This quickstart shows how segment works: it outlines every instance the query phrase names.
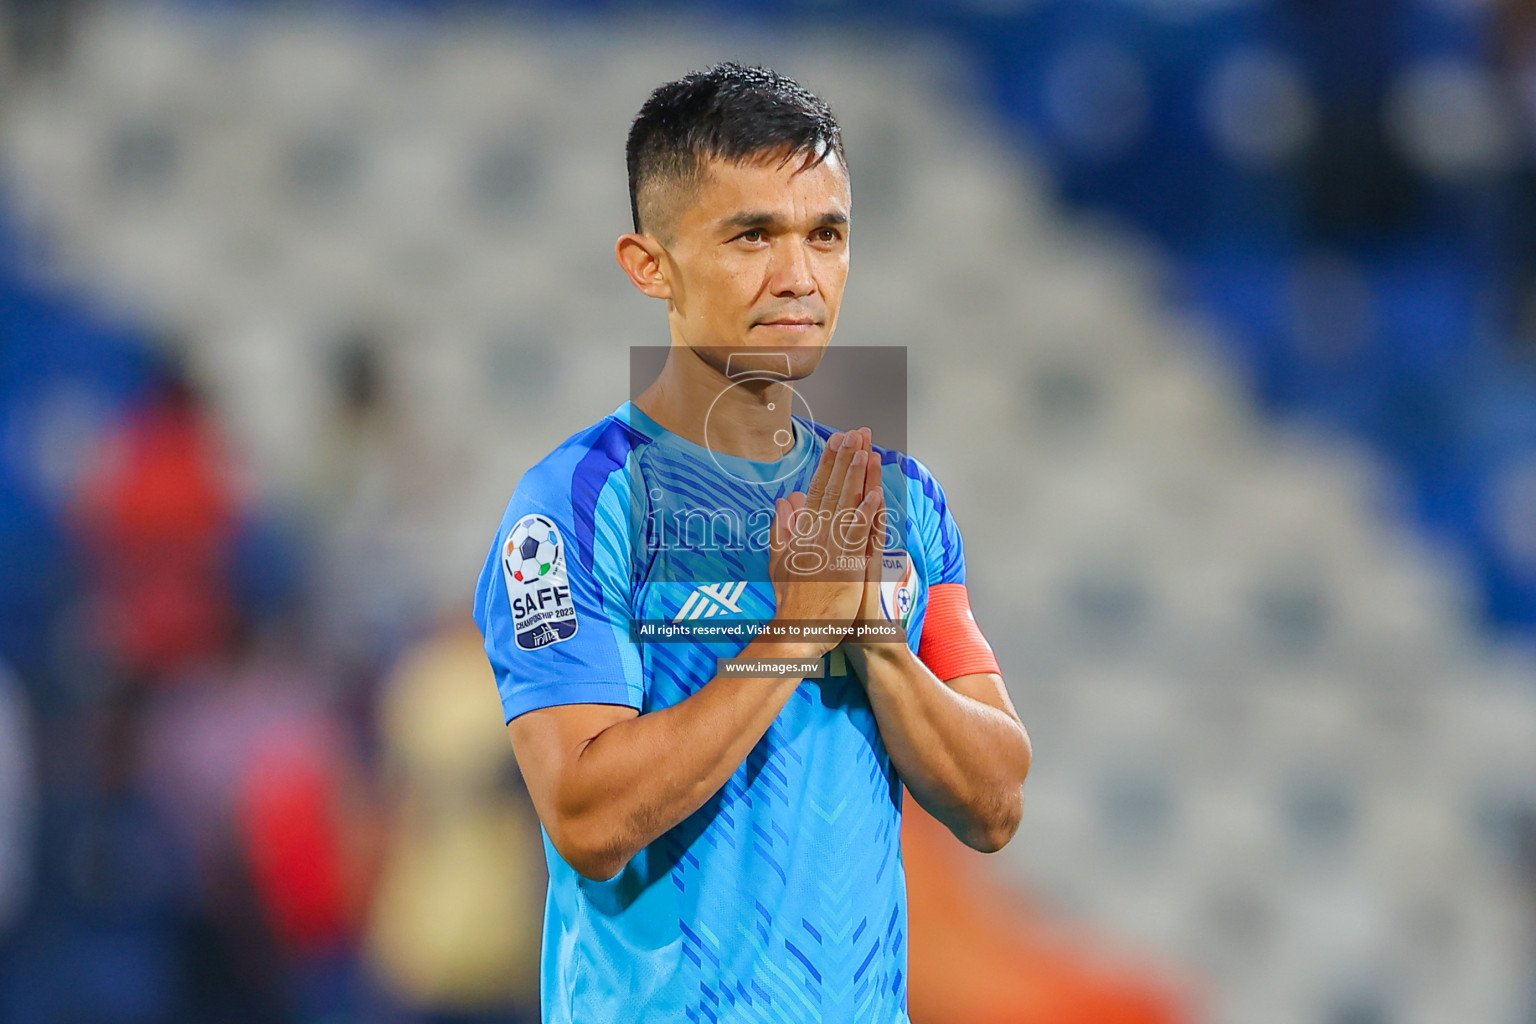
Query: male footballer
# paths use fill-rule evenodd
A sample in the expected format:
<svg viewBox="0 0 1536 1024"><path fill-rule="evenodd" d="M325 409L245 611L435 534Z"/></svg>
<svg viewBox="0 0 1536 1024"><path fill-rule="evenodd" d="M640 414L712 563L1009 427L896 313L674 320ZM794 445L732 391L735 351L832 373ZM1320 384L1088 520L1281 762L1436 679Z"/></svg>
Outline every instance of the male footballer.
<svg viewBox="0 0 1536 1024"><path fill-rule="evenodd" d="M662 371L644 393L565 442L520 479L476 588L475 611L496 676L513 747L543 826L550 876L542 957L542 1014L548 1024L801 1021L906 1022L906 894L900 842L903 789L972 848L995 852L1012 838L1021 820L1031 744L969 607L962 539L937 480L913 457L874 444L868 428L833 429L797 412L794 384L818 368L834 331L849 267L850 181L839 128L825 102L774 71L724 63L656 88L634 120L626 147L634 231L617 240L616 259L637 289L664 302L672 342ZM677 625L662 641L642 635L656 624Z"/></svg>

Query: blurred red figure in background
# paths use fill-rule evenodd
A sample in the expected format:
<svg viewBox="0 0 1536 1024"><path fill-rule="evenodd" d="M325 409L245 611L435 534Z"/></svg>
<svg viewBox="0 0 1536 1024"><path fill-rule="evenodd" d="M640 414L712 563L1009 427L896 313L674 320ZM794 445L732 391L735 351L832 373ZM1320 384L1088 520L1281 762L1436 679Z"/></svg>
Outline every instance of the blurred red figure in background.
<svg viewBox="0 0 1536 1024"><path fill-rule="evenodd" d="M172 373L150 399L110 434L79 493L74 518L84 557L87 626L93 643L115 669L129 677L160 679L221 650L235 621L229 558L238 507L221 442L195 391L181 375Z"/></svg>

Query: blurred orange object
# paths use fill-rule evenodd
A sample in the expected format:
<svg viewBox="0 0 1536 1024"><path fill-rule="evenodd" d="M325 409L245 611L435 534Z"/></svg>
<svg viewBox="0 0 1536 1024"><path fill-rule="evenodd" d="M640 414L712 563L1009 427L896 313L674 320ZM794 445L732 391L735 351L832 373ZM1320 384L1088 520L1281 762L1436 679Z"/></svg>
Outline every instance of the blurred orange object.
<svg viewBox="0 0 1536 1024"><path fill-rule="evenodd" d="M909 891L909 1009L913 1024L1184 1024L1195 1019L1182 985L1163 969L1111 951L1109 942L1042 919L1023 897L993 878L986 856L965 846L906 794L904 799L903 852Z"/></svg>

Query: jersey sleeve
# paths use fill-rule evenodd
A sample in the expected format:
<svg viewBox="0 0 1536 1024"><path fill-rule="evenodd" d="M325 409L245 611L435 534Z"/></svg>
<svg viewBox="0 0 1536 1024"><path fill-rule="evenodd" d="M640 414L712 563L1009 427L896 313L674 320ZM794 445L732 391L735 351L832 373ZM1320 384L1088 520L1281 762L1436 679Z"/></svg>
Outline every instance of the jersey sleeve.
<svg viewBox="0 0 1536 1024"><path fill-rule="evenodd" d="M914 523L926 568L927 598L917 655L944 682L966 675L988 672L1001 674L997 659L974 618L968 596L964 547L960 530L951 513L944 490L925 465L909 457L907 467L909 499L914 508Z"/></svg>
<svg viewBox="0 0 1536 1024"><path fill-rule="evenodd" d="M639 653L630 636L631 595L628 504L623 495L624 471L616 471L594 487L559 486L560 471L537 466L522 481L512 499L478 581L474 611L497 682L506 722L531 710L562 704L601 703L642 708L644 687Z"/></svg>
<svg viewBox="0 0 1536 1024"><path fill-rule="evenodd" d="M963 540L959 528L950 512L945 492L928 467L913 457L904 456L907 497L923 558L929 570L926 579L927 585L966 584L966 566Z"/></svg>

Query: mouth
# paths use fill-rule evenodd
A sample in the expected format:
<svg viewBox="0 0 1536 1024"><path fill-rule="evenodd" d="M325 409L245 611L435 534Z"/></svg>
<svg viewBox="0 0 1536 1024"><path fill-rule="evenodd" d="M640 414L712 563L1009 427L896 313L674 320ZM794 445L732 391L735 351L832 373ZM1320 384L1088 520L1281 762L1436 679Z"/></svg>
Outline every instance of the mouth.
<svg viewBox="0 0 1536 1024"><path fill-rule="evenodd" d="M807 329L812 327L819 326L819 321L806 317L800 318L780 318L761 322L754 326L790 329Z"/></svg>

